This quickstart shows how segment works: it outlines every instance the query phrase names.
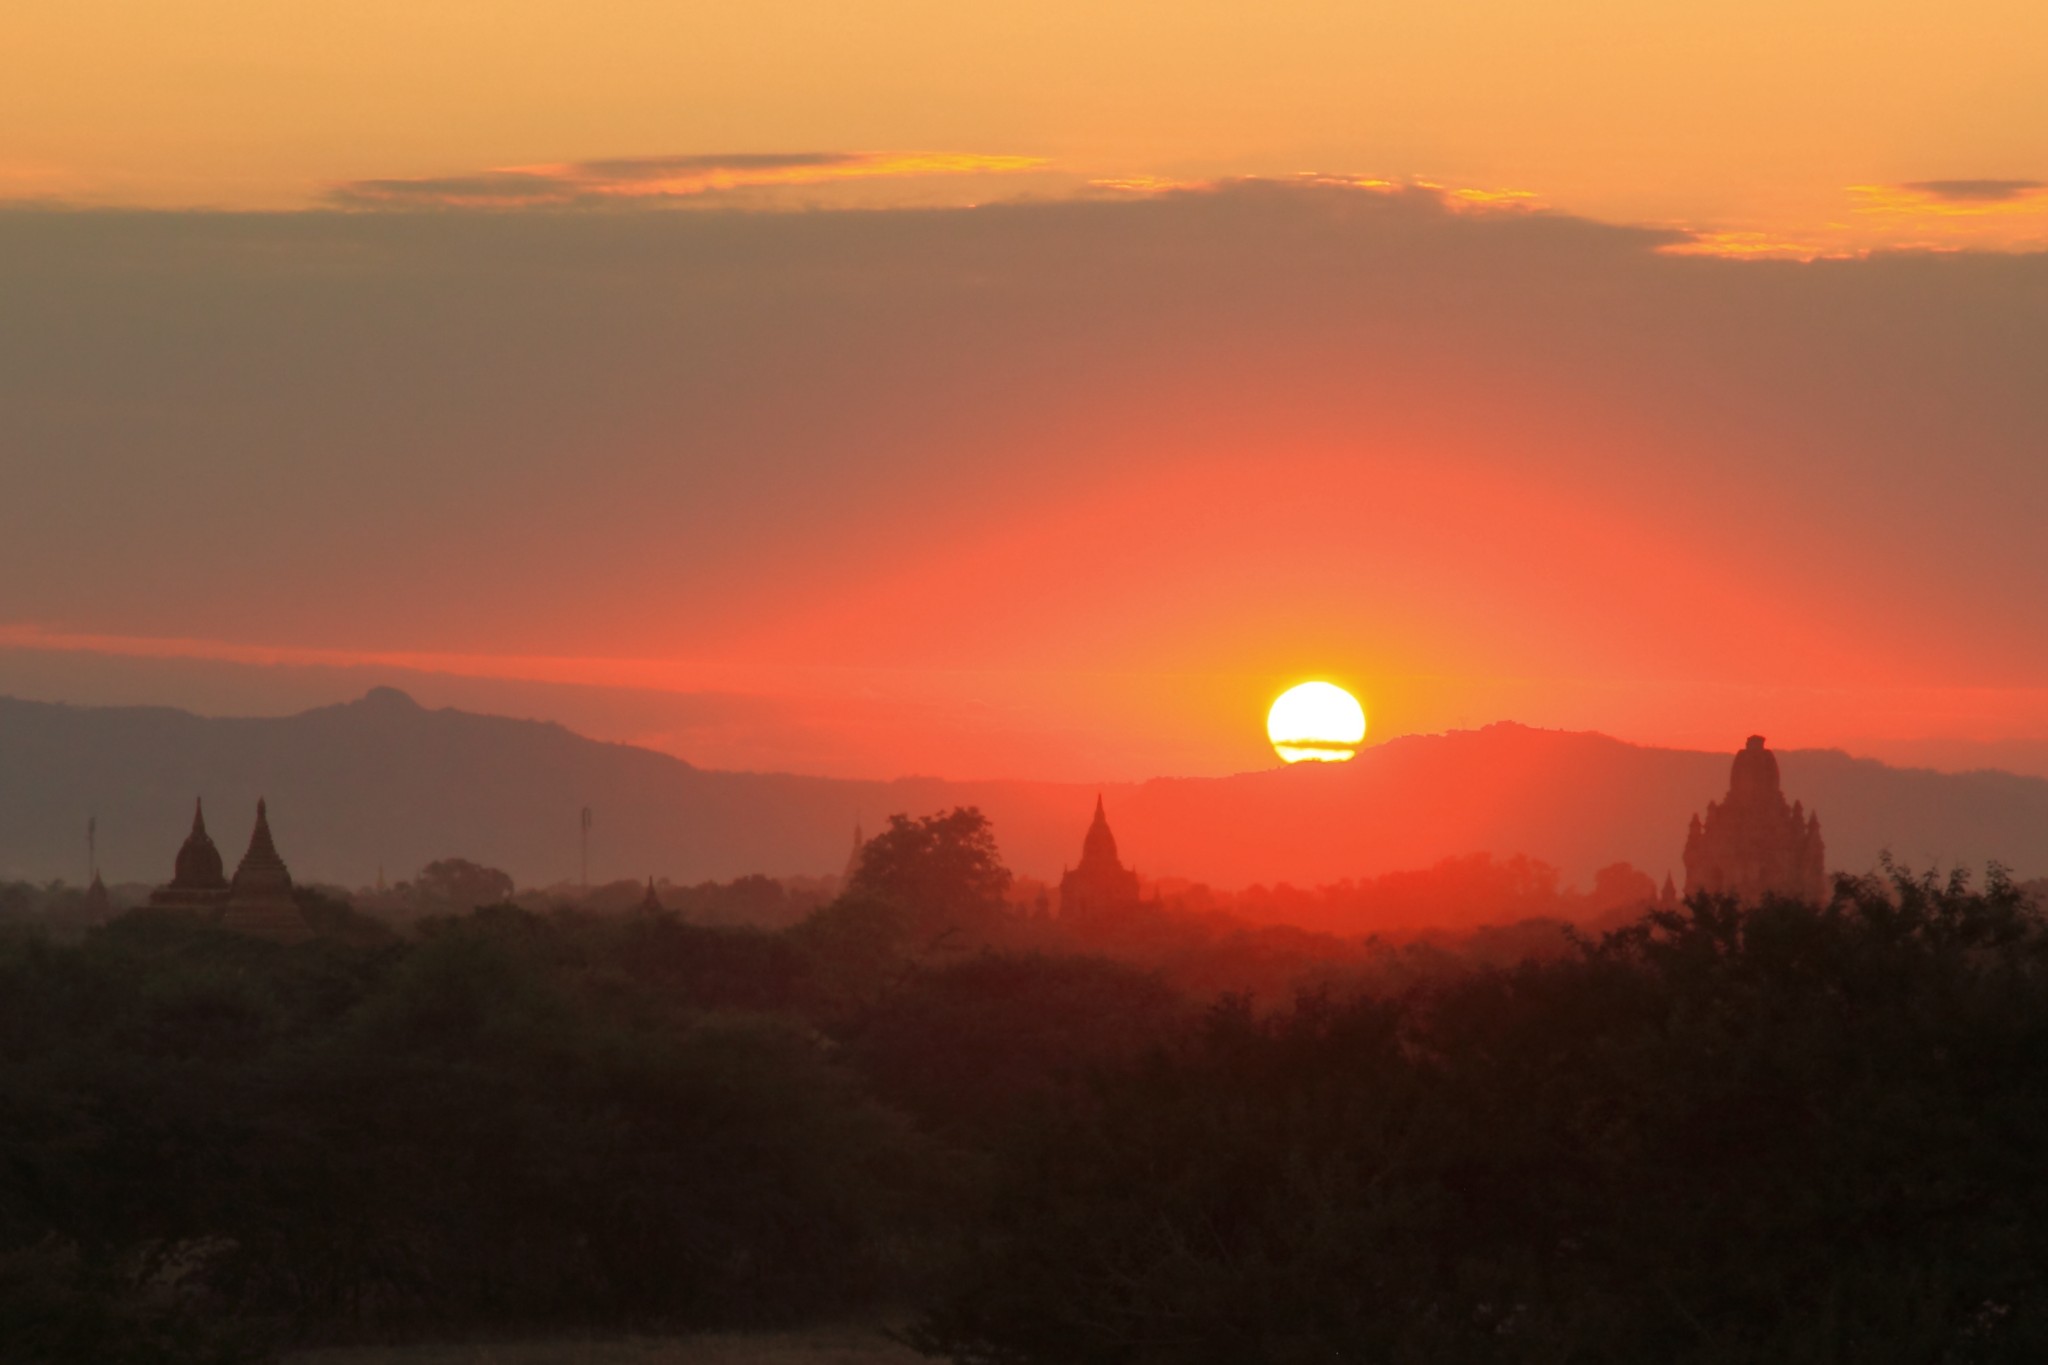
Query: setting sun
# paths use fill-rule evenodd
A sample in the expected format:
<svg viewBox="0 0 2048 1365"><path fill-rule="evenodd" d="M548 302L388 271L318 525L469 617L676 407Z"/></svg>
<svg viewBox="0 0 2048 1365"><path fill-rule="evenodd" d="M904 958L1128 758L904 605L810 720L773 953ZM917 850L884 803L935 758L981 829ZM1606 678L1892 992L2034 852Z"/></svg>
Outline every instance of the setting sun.
<svg viewBox="0 0 2048 1365"><path fill-rule="evenodd" d="M1361 704L1345 689L1324 681L1312 681L1290 688L1273 703L1267 718L1267 734L1279 756L1289 764L1305 761L1341 762L1352 759L1367 730L1367 720Z"/></svg>

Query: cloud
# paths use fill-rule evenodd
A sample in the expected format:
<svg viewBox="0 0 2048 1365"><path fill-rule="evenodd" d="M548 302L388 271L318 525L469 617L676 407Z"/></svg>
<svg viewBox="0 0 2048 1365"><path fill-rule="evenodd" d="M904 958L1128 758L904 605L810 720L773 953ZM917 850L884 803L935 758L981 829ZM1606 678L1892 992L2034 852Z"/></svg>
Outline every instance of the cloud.
<svg viewBox="0 0 2048 1365"><path fill-rule="evenodd" d="M2048 182L1980 179L1976 180L1938 180L1849 187L1859 213L1923 219L1929 221L1977 218L2029 218L2048 215Z"/></svg>
<svg viewBox="0 0 2048 1365"><path fill-rule="evenodd" d="M2048 188L2048 182L2029 180L1999 179L1951 179L1907 182L1897 187L1929 198L1955 203L1984 203L2007 202Z"/></svg>
<svg viewBox="0 0 2048 1365"><path fill-rule="evenodd" d="M1885 251L1948 252L1969 250L2035 252L2048 245L2048 181L2013 179L1942 179L1846 186L1851 213L1823 221L1766 226L1755 223L1708 226L1691 231L1685 240L1664 248L1667 255L1720 257L1729 259L1810 261L1854 259Z"/></svg>
<svg viewBox="0 0 2048 1365"><path fill-rule="evenodd" d="M932 152L845 153L847 152L689 154L505 167L458 175L353 180L330 187L326 199L338 207L402 209L434 208L509 209L682 201L738 190L817 185L847 181L1006 174L1042 168L1043 160L1027 156Z"/></svg>
<svg viewBox="0 0 2048 1365"><path fill-rule="evenodd" d="M1356 191L1391 197L1410 197L1434 210L1453 212L1537 212L1550 208L1533 191L1511 188L1456 186L1422 178L1394 179L1303 171L1287 178L1253 176L1218 179L1178 179L1148 175L1097 178L1086 182L1086 189L1114 196L1157 197L1188 194L1253 193L1276 187Z"/></svg>
<svg viewBox="0 0 2048 1365"><path fill-rule="evenodd" d="M1812 239L1750 229L1716 229L1691 232L1662 246L1659 250L1668 255L1715 257L1730 260L1764 261L1769 260L1804 261L1853 258L1862 253L1859 249L1816 242Z"/></svg>

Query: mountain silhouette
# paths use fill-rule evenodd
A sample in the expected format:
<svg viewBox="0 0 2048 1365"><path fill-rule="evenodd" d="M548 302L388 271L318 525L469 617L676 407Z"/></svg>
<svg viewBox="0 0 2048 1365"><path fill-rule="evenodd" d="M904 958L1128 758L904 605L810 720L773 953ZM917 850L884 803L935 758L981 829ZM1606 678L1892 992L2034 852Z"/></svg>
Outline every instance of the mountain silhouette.
<svg viewBox="0 0 2048 1365"><path fill-rule="evenodd" d="M240 851L259 797L267 797L278 846L297 879L366 885L382 868L395 880L440 857L459 856L506 869L522 884L549 884L577 877L579 811L592 808L592 880L658 875L681 881L840 870L856 818L873 831L887 815L975 803L991 816L1006 859L1021 872L1052 877L1076 858L1099 792L1126 859L1144 874L1187 877L1223 887L1284 881L1303 886L1415 867L1463 853L1530 854L1583 883L1597 867L1624 860L1657 878L1678 867L1688 817L1725 792L1736 735L1724 754L1671 750L1513 724L1389 740L1340 765L1309 764L1230 776L1105 785L911 778L885 783L704 769L653 751L587 739L553 723L423 708L395 689L375 688L359 700L278 718L206 718L167 708L92 708L0 698L0 876L84 881L86 819L96 817L101 864L109 881L165 881L199 795L223 850ZM1831 870L1869 871L1883 849L1915 867L2004 863L2022 877L2048 873L2048 780L1994 772L1951 774L1900 768L1826 749L1779 751L1786 793L1820 814Z"/></svg>

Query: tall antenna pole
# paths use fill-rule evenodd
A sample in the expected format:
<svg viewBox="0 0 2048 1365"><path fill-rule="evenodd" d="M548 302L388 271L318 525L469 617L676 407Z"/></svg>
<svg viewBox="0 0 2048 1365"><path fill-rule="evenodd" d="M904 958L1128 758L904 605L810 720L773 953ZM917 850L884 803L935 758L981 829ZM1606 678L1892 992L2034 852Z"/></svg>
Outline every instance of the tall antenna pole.
<svg viewBox="0 0 2048 1365"><path fill-rule="evenodd" d="M581 811L580 821L581 841L581 885L583 892L587 895L589 889L588 858L589 837L592 825L592 809L585 805Z"/></svg>
<svg viewBox="0 0 2048 1365"><path fill-rule="evenodd" d="M88 886L92 880L98 880L98 872L96 842L96 827L97 823L96 814L89 814L87 829L89 877Z"/></svg>

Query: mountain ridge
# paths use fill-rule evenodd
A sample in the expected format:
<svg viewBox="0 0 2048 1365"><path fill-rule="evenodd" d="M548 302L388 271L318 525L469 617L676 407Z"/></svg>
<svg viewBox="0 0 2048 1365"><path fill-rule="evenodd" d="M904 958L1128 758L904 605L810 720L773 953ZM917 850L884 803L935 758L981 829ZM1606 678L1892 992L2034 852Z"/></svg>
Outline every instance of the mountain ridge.
<svg viewBox="0 0 2048 1365"><path fill-rule="evenodd" d="M1728 753L1656 748L1593 732L1551 731L1505 721L1474 730L1397 737L1365 749L1354 762L1104 784L911 777L874 781L704 769L668 754L583 736L556 722L423 707L397 688L375 688L361 697L281 717L207 717L165 706L95 707L0 698L0 875L84 880L84 821L98 817L102 866L111 880L163 880L199 794L224 855L238 856L257 796L267 796L282 852L300 879L366 885L382 870L395 880L436 857L463 856L507 869L524 885L575 879L580 810L593 808L592 879L663 876L679 881L838 871L858 820L872 833L891 814L979 804L990 816L1007 859L1020 871L1051 878L1075 856L1097 793L1103 793L1127 860L1143 871L1230 886L1282 881L1309 885L1421 866L1472 851L1537 856L1579 883L1604 864L1626 860L1656 878L1677 874L1687 818L1726 791ZM2048 872L2048 780L1996 771L1956 774L1896 767L1836 750L1778 750L1788 795L1820 813L1832 870L1867 871L1886 848L1915 867L2000 861L2024 876Z"/></svg>

